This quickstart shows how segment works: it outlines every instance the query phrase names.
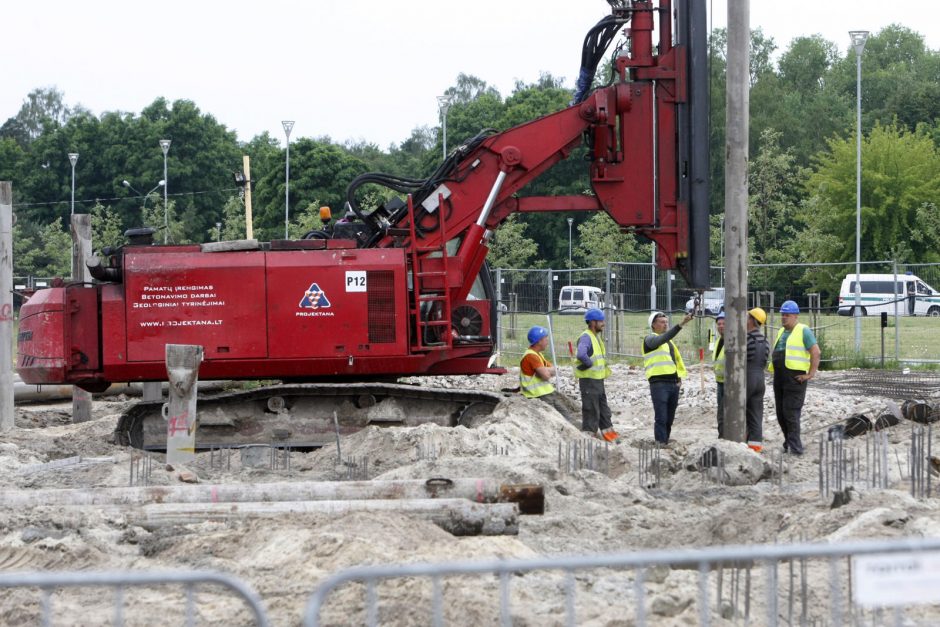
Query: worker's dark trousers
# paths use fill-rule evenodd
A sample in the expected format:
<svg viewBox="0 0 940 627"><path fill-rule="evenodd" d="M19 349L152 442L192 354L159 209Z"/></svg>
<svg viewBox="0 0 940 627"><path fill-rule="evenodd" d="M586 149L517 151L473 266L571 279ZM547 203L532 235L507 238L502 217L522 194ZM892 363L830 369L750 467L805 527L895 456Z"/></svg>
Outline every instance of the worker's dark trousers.
<svg viewBox="0 0 940 627"><path fill-rule="evenodd" d="M748 369L746 373L746 442L751 443L762 443L763 401L766 387L763 370Z"/></svg>
<svg viewBox="0 0 940 627"><path fill-rule="evenodd" d="M544 402L552 407L570 423L577 427L577 423L571 415L568 406L565 401L557 391L545 395L537 397L537 399Z"/></svg>
<svg viewBox="0 0 940 627"><path fill-rule="evenodd" d="M801 413L807 387L806 383L801 383L796 380L796 376L804 373L798 371L775 367L773 384L777 419L784 436L784 450L796 454L802 454L804 450L800 436L800 427Z"/></svg>
<svg viewBox="0 0 940 627"><path fill-rule="evenodd" d="M578 378L581 395L582 413L582 423L581 430L593 434L599 429L604 430L612 427L611 417L612 413L607 402L604 380L600 379Z"/></svg>
<svg viewBox="0 0 940 627"><path fill-rule="evenodd" d="M650 381L650 387L651 397L654 410L654 435L656 442L664 444L669 442L679 398L679 386L677 382L671 381Z"/></svg>
<svg viewBox="0 0 940 627"><path fill-rule="evenodd" d="M718 437L722 439L724 438L724 382L717 382L717 419Z"/></svg>

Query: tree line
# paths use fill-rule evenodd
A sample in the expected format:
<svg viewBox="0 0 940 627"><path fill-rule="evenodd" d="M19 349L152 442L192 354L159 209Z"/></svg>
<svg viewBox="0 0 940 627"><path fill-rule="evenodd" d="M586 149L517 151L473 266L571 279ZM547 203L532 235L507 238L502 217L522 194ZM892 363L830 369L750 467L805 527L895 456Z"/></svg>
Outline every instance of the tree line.
<svg viewBox="0 0 940 627"><path fill-rule="evenodd" d="M16 273L50 276L69 272L67 224L70 211L71 169L66 154L77 151L75 211L92 213L96 247L121 245L125 229L147 225L158 229L157 241L163 241L163 156L158 140L172 140L167 157L168 241L180 243L244 237L243 202L232 176L245 154L250 155L255 236L261 239L281 238L284 230L285 148L267 132L241 143L232 130L190 101L157 99L138 114L116 111L99 114L66 103L66 96L52 87L31 91L19 112L0 126L0 179L14 181ZM756 29L751 38L750 254L753 264L855 261L855 140L856 56L851 46L843 57L835 44L817 35L795 38L780 52L775 41ZM940 215L937 210L940 181L940 53L928 48L921 34L894 24L868 38L862 65L862 258L868 260L893 259L908 263L940 262ZM425 177L437 167L442 149L441 127L421 126L400 142L384 148L367 141L336 141L329 137L301 137L291 142L291 235L297 237L318 224L317 208L325 204L341 215L348 183L361 172L378 171L414 178ZM573 267L599 266L609 261L649 261L649 244L622 232L604 214L556 213L513 216L497 234L489 262L500 267L566 267L568 263L568 216L574 219ZM455 146L486 128L504 129L562 109L570 103L572 89L561 79L547 74L530 83L518 82L506 97L480 77L459 74L447 93L453 98L447 117L448 145ZM723 211L726 33L716 29L710 39L711 127L711 228L713 264L719 265L721 215ZM527 194L574 194L589 189L586 165L577 153L529 185ZM796 273L792 268L760 273L760 281L794 292L832 290L835 278L816 267ZM388 190L372 190L376 200ZM603 71L597 81L610 80Z"/></svg>

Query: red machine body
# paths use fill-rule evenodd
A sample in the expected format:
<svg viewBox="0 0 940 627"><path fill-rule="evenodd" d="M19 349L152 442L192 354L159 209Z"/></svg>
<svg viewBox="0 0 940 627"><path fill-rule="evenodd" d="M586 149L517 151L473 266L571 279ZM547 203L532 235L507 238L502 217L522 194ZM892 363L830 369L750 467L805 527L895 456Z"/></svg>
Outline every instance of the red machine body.
<svg viewBox="0 0 940 627"><path fill-rule="evenodd" d="M202 246L126 246L111 258L107 280L93 286L67 285L37 292L21 309L17 370L28 384L73 383L94 391L113 381L165 380L165 344L199 344L205 349L199 378L317 380L492 372L496 312L483 264L492 232L512 213L530 211L605 211L623 228L643 235L658 243L660 268L677 268L693 287L708 287L707 118L703 2L683 0L677 4L679 24L673 30L670 1L662 0L659 6L639 1L614 10L615 27L627 26L632 48L616 60L621 80L597 90L569 108L458 148L448 159L450 169L430 193L395 210L361 215L363 237L274 242L254 249L213 252ZM519 190L572 152L584 140L588 145L592 196L518 197ZM659 14L659 54L653 55L652 26Z"/></svg>

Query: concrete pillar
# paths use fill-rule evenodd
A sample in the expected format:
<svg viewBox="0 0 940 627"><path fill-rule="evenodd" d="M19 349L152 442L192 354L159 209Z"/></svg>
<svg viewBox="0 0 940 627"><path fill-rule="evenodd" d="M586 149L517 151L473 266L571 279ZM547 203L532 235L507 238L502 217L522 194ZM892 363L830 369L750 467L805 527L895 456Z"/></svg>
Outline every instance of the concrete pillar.
<svg viewBox="0 0 940 627"><path fill-rule="evenodd" d="M191 463L195 458L195 449L197 405L197 385L199 368L203 358L203 346L166 344L166 364L169 384L168 401L163 407L163 414L167 422L167 437L166 460L170 465Z"/></svg>
<svg viewBox="0 0 940 627"><path fill-rule="evenodd" d="M725 290L726 325L724 334L727 360L726 367L724 410L725 438L742 443L746 436L745 406L746 396L746 354L748 203L749 82L750 78L749 59L750 34L749 23L749 0L728 0L728 46L726 111L725 228L727 283Z"/></svg>
<svg viewBox="0 0 940 627"><path fill-rule="evenodd" d="M12 230L12 183L8 181L0 181L0 432L11 431L14 427L14 386L12 349L14 332L12 267L13 263Z"/></svg>
<svg viewBox="0 0 940 627"><path fill-rule="evenodd" d="M91 216L87 214L72 214L71 219L72 257L72 279L78 282L91 284L92 278L84 261L92 254L92 243ZM76 423L91 420L92 404L92 394L76 386L73 386L72 399L72 422Z"/></svg>

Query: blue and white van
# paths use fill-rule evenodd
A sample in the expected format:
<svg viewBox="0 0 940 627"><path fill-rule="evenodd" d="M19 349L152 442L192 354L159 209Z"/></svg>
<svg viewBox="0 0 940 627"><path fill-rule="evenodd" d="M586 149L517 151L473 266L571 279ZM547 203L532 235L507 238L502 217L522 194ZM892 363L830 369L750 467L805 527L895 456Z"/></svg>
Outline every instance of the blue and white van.
<svg viewBox="0 0 940 627"><path fill-rule="evenodd" d="M863 273L859 275L861 292L860 299L860 312L861 316L878 315L883 312L894 315L896 309L898 316L940 316L940 293L914 274L877 274ZM838 310L839 315L854 316L856 274L848 274L842 282L839 295Z"/></svg>

